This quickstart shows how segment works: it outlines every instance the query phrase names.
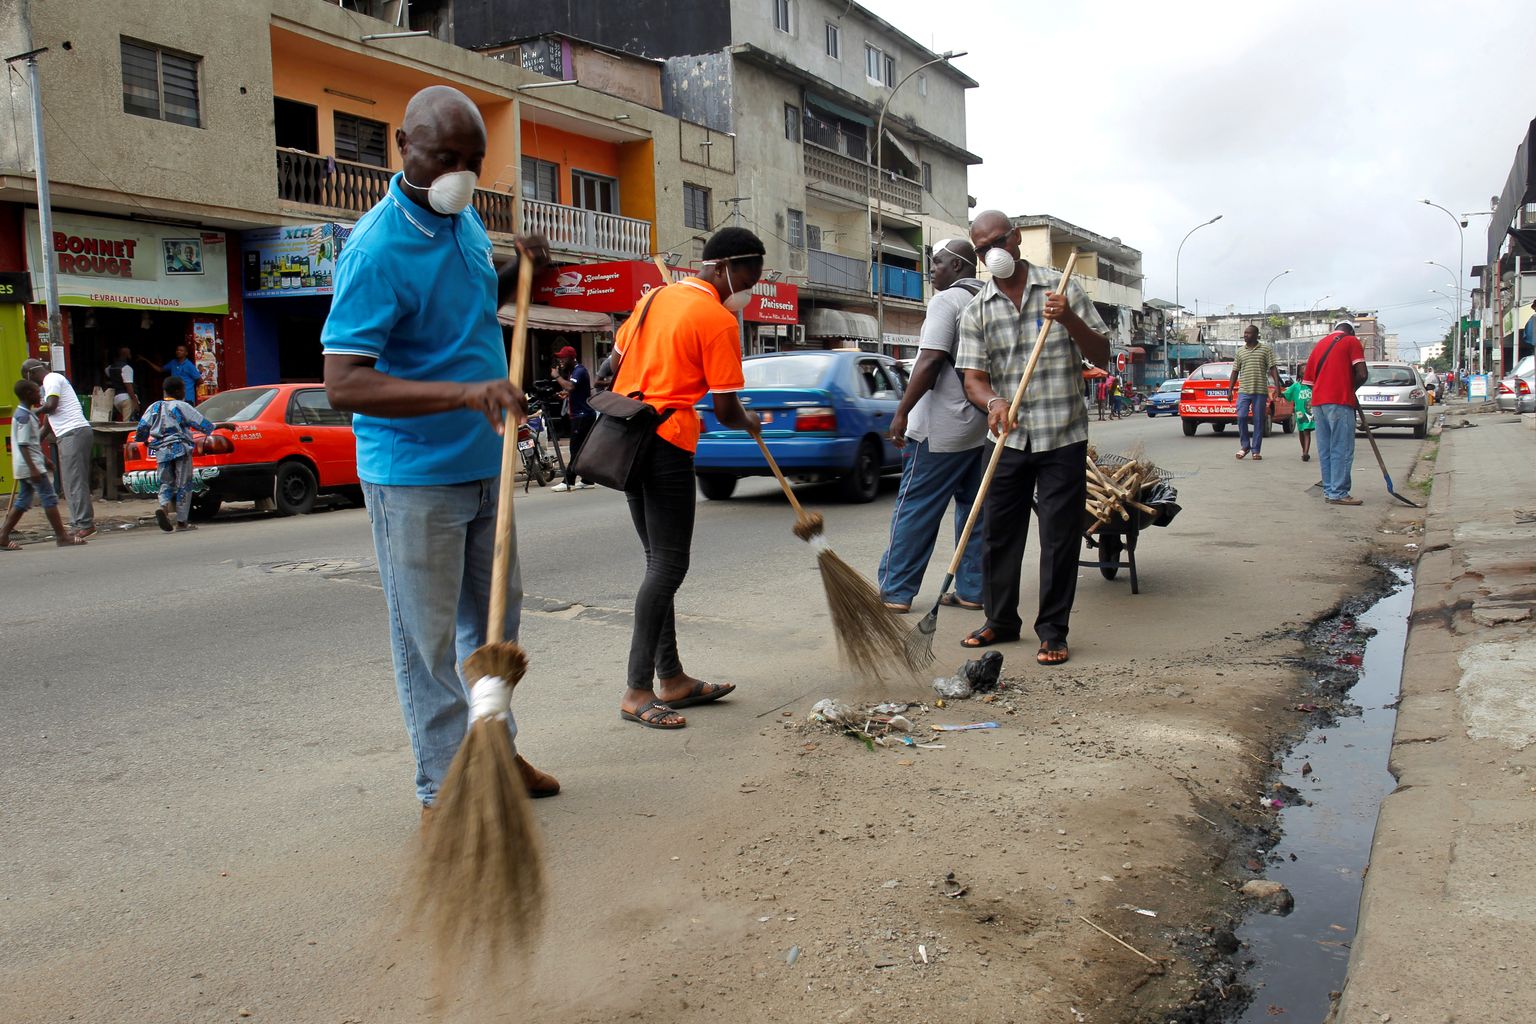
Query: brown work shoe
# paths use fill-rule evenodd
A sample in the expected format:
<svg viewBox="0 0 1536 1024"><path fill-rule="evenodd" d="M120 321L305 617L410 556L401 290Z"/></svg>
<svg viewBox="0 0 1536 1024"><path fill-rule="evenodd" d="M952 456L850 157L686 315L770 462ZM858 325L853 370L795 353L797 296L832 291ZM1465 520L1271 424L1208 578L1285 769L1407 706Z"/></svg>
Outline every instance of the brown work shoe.
<svg viewBox="0 0 1536 1024"><path fill-rule="evenodd" d="M435 810L432 805L422 805L420 813L420 822L419 827L421 832L425 833L430 826Z"/></svg>
<svg viewBox="0 0 1536 1024"><path fill-rule="evenodd" d="M530 798L541 798L554 796L560 792L560 784L554 777L535 768L519 754L515 760Z"/></svg>
<svg viewBox="0 0 1536 1024"><path fill-rule="evenodd" d="M1327 503L1335 505L1356 506L1363 505L1363 501L1350 495L1339 498L1332 498L1326 499Z"/></svg>

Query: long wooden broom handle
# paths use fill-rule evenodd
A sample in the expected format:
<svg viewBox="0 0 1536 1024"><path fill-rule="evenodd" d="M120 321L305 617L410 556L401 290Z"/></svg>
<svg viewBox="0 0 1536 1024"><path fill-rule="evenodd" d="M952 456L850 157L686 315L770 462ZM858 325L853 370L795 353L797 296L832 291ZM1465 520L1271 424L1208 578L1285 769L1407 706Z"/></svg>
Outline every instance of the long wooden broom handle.
<svg viewBox="0 0 1536 1024"><path fill-rule="evenodd" d="M798 519L806 519L806 514L795 496L789 483L776 462L760 434L753 434L755 439L768 465L777 479L786 497L796 513Z"/></svg>
<svg viewBox="0 0 1536 1024"><path fill-rule="evenodd" d="M504 641L507 599L515 529L513 505L517 459L517 429L518 415L515 410L508 410L503 425L503 443L493 557L493 569L486 634L488 645ZM509 379L514 386L520 387L524 368L533 272L533 261L526 252L520 252L516 294L515 319L509 356Z"/></svg>
<svg viewBox="0 0 1536 1024"><path fill-rule="evenodd" d="M947 571L951 578L957 574L962 557L982 508L983 502L999 464L1004 445L1004 438L1000 436L997 441ZM1026 390L1031 380L1043 350L1045 340L1055 321L1049 320L1042 323L1025 369L1014 395L1009 410L1009 421L1016 420ZM1068 283L1073 274L1078 253L1075 248L1071 253L1061 277L1056 292L1065 296Z"/></svg>

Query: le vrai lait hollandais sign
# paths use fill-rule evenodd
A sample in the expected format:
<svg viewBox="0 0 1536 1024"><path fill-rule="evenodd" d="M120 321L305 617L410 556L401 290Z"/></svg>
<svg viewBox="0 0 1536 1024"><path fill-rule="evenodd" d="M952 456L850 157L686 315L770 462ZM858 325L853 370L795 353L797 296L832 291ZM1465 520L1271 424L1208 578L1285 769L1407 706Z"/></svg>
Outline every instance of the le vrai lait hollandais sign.
<svg viewBox="0 0 1536 1024"><path fill-rule="evenodd" d="M54 263L62 305L150 309L222 315L229 312L226 235L220 231L69 213L54 214L52 236L44 247L36 211L29 211L25 221L34 295L44 294L43 267L44 250Z"/></svg>

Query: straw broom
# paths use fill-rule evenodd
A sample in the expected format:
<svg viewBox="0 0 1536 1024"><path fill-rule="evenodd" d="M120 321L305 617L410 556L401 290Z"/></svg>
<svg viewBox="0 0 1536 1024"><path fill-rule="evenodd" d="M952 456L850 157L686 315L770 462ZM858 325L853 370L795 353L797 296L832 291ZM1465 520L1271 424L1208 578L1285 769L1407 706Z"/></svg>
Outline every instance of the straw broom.
<svg viewBox="0 0 1536 1024"><path fill-rule="evenodd" d="M992 454L942 584L939 597L932 608L905 637L905 658L915 671L933 663L933 638L936 631L939 609L955 578L964 552L981 511L1004 448L1003 437L999 437L994 445ZM1041 324L1032 350L1009 408L1009 422L1016 421L1025 394L1044 348L1045 340L1055 321L1046 321ZM1065 295L1079 253L1074 249L1070 255L1055 293Z"/></svg>
<svg viewBox="0 0 1536 1024"><path fill-rule="evenodd" d="M815 548L833 625L833 633L843 657L858 674L875 678L894 668L906 673L910 666L905 650L906 638L900 623L886 607L878 590L832 550L824 535L824 518L820 513L804 511L760 434L753 434L758 446L796 514L795 535ZM658 253L652 257L665 285L672 283L672 272Z"/></svg>
<svg viewBox="0 0 1536 1024"><path fill-rule="evenodd" d="M526 951L539 928L543 901L543 875L539 835L506 724L511 692L527 670L527 655L517 643L503 641L514 529L513 498L516 458L516 412L508 411L505 423L486 643L464 660L463 673L471 682L468 729L436 799L423 832L417 879L416 908L434 941L440 969L455 970L484 959L494 966L513 950ZM533 267L525 252L520 258L509 372L513 384L520 382L523 368Z"/></svg>

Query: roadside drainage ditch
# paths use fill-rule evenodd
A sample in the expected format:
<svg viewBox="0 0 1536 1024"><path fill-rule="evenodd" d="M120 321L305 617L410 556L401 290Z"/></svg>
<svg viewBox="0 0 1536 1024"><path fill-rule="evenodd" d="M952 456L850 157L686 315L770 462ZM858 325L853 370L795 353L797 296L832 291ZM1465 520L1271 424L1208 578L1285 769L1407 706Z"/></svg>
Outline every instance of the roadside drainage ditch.
<svg viewBox="0 0 1536 1024"><path fill-rule="evenodd" d="M1316 702L1297 708L1310 716L1311 729L1285 756L1266 799L1277 802L1272 845L1264 845L1247 864L1252 875L1282 884L1294 899L1294 909L1282 916L1253 909L1236 929L1238 980L1252 996L1235 1024L1283 1020L1320 1024L1330 1012L1332 999L1342 987L1357 926L1359 904L1380 802L1396 785L1387 767L1395 721L1413 592L1411 570L1391 566L1391 588L1357 614L1347 608L1308 631Z"/></svg>

